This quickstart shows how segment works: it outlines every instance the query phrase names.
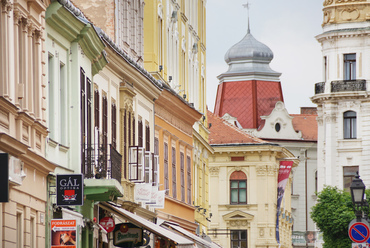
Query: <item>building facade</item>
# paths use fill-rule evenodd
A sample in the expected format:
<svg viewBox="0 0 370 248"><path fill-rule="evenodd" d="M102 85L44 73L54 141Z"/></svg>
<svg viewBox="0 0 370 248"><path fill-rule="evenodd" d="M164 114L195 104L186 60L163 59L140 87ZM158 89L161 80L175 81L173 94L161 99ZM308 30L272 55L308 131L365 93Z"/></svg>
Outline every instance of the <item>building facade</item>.
<svg viewBox="0 0 370 248"><path fill-rule="evenodd" d="M323 32L316 37L322 46L323 82L315 84L315 94L311 99L313 103L317 104L318 114L318 192L326 185L336 186L341 189L348 190L357 170L367 186L370 182L369 159L369 139L368 116L369 108L368 91L370 74L369 67L370 61L369 44L369 21L370 1L362 1L324 1L323 16Z"/></svg>
<svg viewBox="0 0 370 248"><path fill-rule="evenodd" d="M48 174L54 171L55 164L45 159L45 145L48 132L46 124L46 111L45 105L47 80L44 65L46 61L43 55L45 51L45 22L44 17L49 1L40 1L30 4L26 1L2 1L0 5L0 31L1 35L0 44L1 53L0 72L0 137L1 175L0 232L0 247L43 247L47 241L45 237L47 196Z"/></svg>
<svg viewBox="0 0 370 248"><path fill-rule="evenodd" d="M277 191L278 187L279 161L289 158L293 158L293 154L285 148L273 143L268 142L247 134L241 129L221 118L209 112L208 117L210 125L210 143L215 151L211 158L210 166L211 176L210 182L212 189L210 198L212 218L208 232L209 236L217 243L224 247L292 247L291 232L293 221L291 205L291 189L293 172L289 171L289 178L287 182L284 195L279 210ZM297 160L293 166L297 167Z"/></svg>
<svg viewBox="0 0 370 248"><path fill-rule="evenodd" d="M206 1L201 0L193 1L180 0L182 1L157 0L155 1L146 1L144 11L144 67L156 78L162 81L187 102L192 105L194 109L204 115L196 121L193 126L192 159L192 185L193 199L191 205L199 207L209 212L209 180L208 157L212 153L212 149L208 143L208 134L206 118L206 70L206 26ZM197 233L206 233L208 224L206 212L201 212L195 211L195 221L199 226Z"/></svg>

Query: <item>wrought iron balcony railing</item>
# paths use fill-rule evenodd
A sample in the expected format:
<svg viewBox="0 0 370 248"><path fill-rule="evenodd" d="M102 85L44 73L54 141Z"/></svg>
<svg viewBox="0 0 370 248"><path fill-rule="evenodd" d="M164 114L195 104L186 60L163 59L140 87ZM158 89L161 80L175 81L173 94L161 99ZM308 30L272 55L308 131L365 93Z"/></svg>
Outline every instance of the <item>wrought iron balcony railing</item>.
<svg viewBox="0 0 370 248"><path fill-rule="evenodd" d="M366 91L366 80L340 80L336 81L332 81L331 84L331 92L338 92L357 91Z"/></svg>
<svg viewBox="0 0 370 248"><path fill-rule="evenodd" d="M112 145L107 146L101 145L89 144L91 145L83 145L82 150L82 172L85 178L94 178L98 179L102 178L109 179L115 179L119 182L121 182L121 175L122 155L116 151Z"/></svg>
<svg viewBox="0 0 370 248"><path fill-rule="evenodd" d="M315 86L315 94L320 94L325 92L325 82L318 82L320 83L316 83Z"/></svg>

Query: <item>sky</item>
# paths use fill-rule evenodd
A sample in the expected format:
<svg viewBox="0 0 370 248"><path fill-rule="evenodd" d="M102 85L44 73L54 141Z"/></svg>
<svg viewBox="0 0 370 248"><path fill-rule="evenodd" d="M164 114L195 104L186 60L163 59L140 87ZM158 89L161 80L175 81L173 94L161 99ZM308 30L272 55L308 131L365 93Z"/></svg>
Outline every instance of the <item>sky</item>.
<svg viewBox="0 0 370 248"><path fill-rule="evenodd" d="M268 46L275 55L269 66L276 71L282 73L280 77L285 105L290 114L300 114L300 107L316 107L310 99L314 94L314 84L322 81L322 64L321 45L314 37L322 33L322 16L323 0L247 0L250 4L249 10L250 30L254 38ZM227 71L228 66L224 60L224 56L228 49L241 40L247 32L248 20L248 10L242 6L248 2L246 0L208 0L206 5L207 11L207 39L206 43L207 65L207 101L208 109L213 112L218 83L217 76Z"/></svg>

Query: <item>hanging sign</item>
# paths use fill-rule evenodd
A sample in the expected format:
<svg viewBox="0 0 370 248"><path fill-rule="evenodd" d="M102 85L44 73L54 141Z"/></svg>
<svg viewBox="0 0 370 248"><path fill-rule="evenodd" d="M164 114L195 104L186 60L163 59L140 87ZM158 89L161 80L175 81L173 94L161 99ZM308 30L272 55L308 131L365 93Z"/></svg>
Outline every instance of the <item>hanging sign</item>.
<svg viewBox="0 0 370 248"><path fill-rule="evenodd" d="M114 218L109 217L105 217L101 219L99 223L107 232L108 233L112 232L113 231L115 227L115 223L113 219Z"/></svg>
<svg viewBox="0 0 370 248"><path fill-rule="evenodd" d="M144 241L143 238L143 229L131 223L120 223L122 224L117 224L114 230L113 235L113 244L114 246L123 247L134 247L143 246Z"/></svg>
<svg viewBox="0 0 370 248"><path fill-rule="evenodd" d="M77 228L76 220L54 219L55 220L51 220L51 248L63 247L70 248L76 248L77 246L76 234Z"/></svg>
<svg viewBox="0 0 370 248"><path fill-rule="evenodd" d="M81 174L62 174L64 175L57 174L56 177L56 196L57 200L56 204L59 206L74 206L79 205L79 206L83 205L83 175Z"/></svg>
<svg viewBox="0 0 370 248"><path fill-rule="evenodd" d="M152 184L150 183L137 183L135 184L134 193L134 199L135 201L144 202L148 202L151 200L152 188Z"/></svg>

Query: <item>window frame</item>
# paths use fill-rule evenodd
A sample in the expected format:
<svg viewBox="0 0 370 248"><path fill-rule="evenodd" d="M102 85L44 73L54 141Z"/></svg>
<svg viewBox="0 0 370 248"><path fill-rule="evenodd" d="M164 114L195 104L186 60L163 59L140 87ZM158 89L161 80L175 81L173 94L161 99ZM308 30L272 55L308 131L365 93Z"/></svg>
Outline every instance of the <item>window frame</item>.
<svg viewBox="0 0 370 248"><path fill-rule="evenodd" d="M343 64L344 68L343 75L344 80L356 80L356 53L349 53L343 55ZM349 57L353 57L354 55L354 59Z"/></svg>
<svg viewBox="0 0 370 248"><path fill-rule="evenodd" d="M248 246L248 234L247 230L231 230L230 233L230 247L233 248L238 247L242 247L240 243L244 241L246 245L245 247L247 248ZM238 234L238 238L236 239L234 239L234 232L237 232ZM242 233L245 233L245 239L242 238ZM233 244L234 242L238 242L238 243L235 247Z"/></svg>
<svg viewBox="0 0 370 248"><path fill-rule="evenodd" d="M247 192L248 186L248 182L247 177L245 173L241 171L234 171L230 176L229 181L230 199L229 197L230 205L246 205L248 201L247 196L248 196ZM240 201L241 190L245 190L245 202ZM233 193L231 193L235 191L237 192L237 200L236 202L234 201L233 203ZM237 188L233 188L233 183L236 182L237 182ZM245 187L240 187L240 183L241 183L243 182L245 183Z"/></svg>
<svg viewBox="0 0 370 248"><path fill-rule="evenodd" d="M343 139L357 139L357 114L355 111L349 110L350 111L345 111L343 114ZM349 116L352 114L354 114L354 116Z"/></svg>

